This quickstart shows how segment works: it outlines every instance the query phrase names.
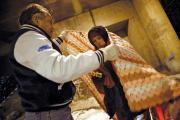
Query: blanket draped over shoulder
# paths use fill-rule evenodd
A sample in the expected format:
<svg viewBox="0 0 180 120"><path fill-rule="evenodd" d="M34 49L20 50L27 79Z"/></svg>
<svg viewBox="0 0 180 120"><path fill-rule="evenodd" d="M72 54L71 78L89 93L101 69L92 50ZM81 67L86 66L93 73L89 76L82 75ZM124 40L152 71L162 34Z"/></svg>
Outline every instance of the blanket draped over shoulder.
<svg viewBox="0 0 180 120"><path fill-rule="evenodd" d="M177 97L180 96L180 81L177 80L172 77L172 78L160 73L153 68L152 66L148 65L144 59L137 53L130 43L113 33L109 32L109 37L111 38L111 42L114 41L119 47L119 53L120 51L119 59L113 62L113 68L120 79L120 83L122 84L125 95L128 101L129 108L133 111L137 111L151 107L152 107L158 104L161 104ZM66 47L62 51L69 54L73 54L75 55L80 52L83 52L94 49L92 45L90 43L87 38L87 33L69 30L63 32L63 40ZM91 92L103 109L106 110L105 106L103 102L103 98L104 96L98 92L96 88L91 79L91 74L88 74L81 77L80 78Z"/></svg>

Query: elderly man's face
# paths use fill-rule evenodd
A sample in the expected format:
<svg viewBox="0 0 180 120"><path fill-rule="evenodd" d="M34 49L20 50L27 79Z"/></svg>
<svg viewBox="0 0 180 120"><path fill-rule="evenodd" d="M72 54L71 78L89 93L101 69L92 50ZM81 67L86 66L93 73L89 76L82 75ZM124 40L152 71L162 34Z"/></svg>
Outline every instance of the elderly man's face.
<svg viewBox="0 0 180 120"><path fill-rule="evenodd" d="M34 15L36 19L35 21L34 19L34 23L39 27L45 31L50 37L52 37L53 31L53 19L51 15L47 12L43 13L38 13Z"/></svg>

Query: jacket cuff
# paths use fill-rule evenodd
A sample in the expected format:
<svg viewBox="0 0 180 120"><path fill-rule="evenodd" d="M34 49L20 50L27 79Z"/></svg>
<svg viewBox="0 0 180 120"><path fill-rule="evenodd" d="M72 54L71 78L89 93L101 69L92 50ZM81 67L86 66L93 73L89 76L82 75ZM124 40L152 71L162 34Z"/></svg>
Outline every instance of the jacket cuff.
<svg viewBox="0 0 180 120"><path fill-rule="evenodd" d="M102 51L100 50L99 50L95 51L95 52L98 58L98 60L100 64L100 65L104 63L104 55Z"/></svg>

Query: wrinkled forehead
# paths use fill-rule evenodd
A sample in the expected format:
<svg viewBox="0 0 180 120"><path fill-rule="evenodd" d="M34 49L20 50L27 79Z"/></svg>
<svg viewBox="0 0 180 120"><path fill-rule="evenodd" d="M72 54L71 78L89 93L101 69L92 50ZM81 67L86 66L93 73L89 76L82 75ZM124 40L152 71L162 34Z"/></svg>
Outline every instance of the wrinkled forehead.
<svg viewBox="0 0 180 120"><path fill-rule="evenodd" d="M43 8L42 12L45 16L52 17L52 16L48 10L44 9Z"/></svg>
<svg viewBox="0 0 180 120"><path fill-rule="evenodd" d="M43 11L40 13L43 17L43 19L47 19L52 21L53 22L54 21L52 15L48 12L50 11L45 11L47 10Z"/></svg>

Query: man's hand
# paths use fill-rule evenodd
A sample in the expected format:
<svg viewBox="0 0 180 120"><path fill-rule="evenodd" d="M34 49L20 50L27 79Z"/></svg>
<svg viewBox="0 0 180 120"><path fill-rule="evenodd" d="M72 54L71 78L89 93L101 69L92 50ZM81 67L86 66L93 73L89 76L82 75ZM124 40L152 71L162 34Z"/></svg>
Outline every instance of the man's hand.
<svg viewBox="0 0 180 120"><path fill-rule="evenodd" d="M103 51L104 57L104 62L108 61L112 61L118 58L119 54L119 49L117 45L113 43L111 43L111 44L105 47L106 48L102 48L99 50Z"/></svg>

